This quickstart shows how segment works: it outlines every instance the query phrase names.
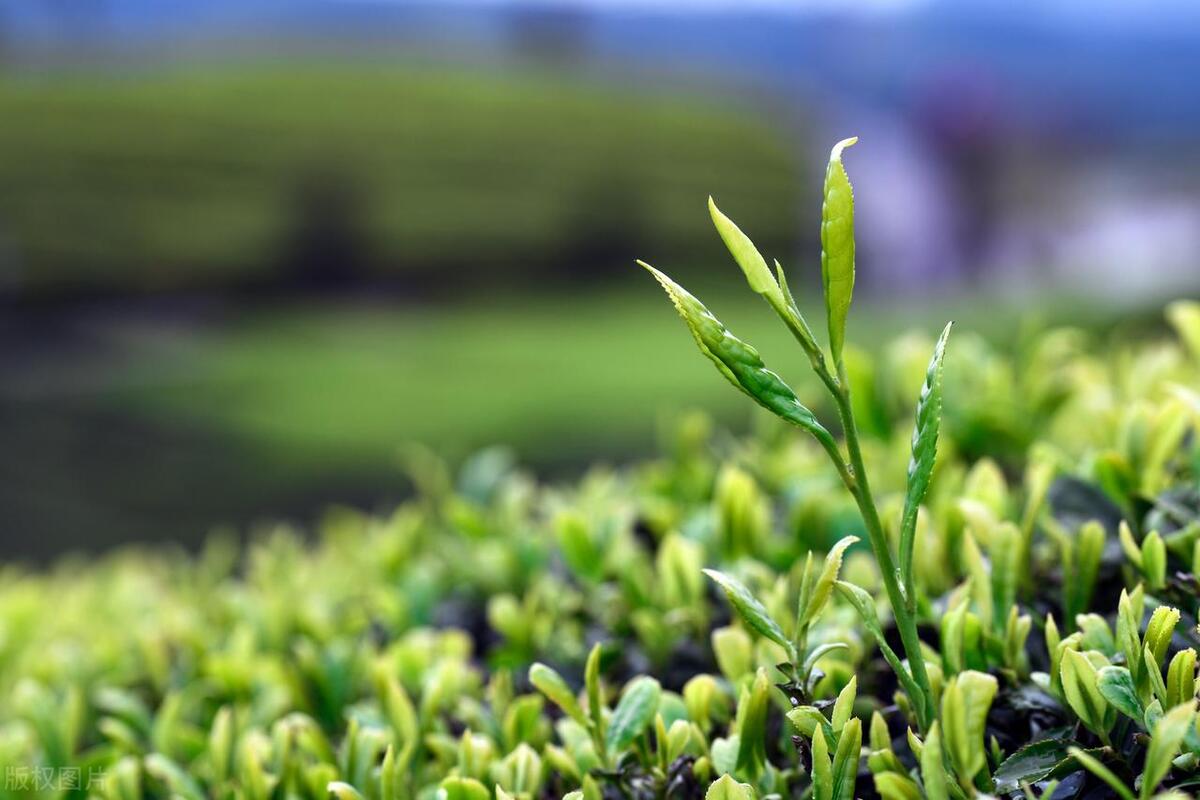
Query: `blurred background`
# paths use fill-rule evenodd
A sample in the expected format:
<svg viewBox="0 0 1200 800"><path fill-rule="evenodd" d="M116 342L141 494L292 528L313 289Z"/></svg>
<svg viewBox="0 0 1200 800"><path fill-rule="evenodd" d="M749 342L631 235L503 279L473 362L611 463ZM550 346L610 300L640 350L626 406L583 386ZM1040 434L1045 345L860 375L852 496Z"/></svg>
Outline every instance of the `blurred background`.
<svg viewBox="0 0 1200 800"><path fill-rule="evenodd" d="M405 494L401 454L415 441L453 458L499 442L547 477L577 473L591 459L625 460L653 449L656 424L684 408L703 407L737 430L750 419L741 398L710 372L654 284L632 264L639 256L669 271L794 379L797 361L785 337L745 288L707 220L707 194L789 269L792 286L811 303L817 296L819 188L829 145L848 134L862 137L846 159L859 199L859 285L852 338L869 347L910 326L933 330L947 316L1002 343L1025 315L1096 326L1156 318L1163 298L1200 294L1200 4L1185 0L1136 4L1107 0L870 0L847 6L830 0L460 0L0 0L0 547L6 559L160 538L192 543L214 526L272 518L310 519L331 502L375 506Z"/></svg>

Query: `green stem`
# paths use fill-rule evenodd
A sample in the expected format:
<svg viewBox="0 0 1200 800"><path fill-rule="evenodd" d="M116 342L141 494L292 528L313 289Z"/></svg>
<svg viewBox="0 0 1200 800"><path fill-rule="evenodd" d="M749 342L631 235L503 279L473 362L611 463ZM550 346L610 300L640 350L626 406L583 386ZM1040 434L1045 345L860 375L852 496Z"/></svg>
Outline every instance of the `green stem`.
<svg viewBox="0 0 1200 800"><path fill-rule="evenodd" d="M901 587L892 553L872 496L864 463L856 424L853 413L848 382L843 365L839 363L839 378L834 396L842 423L854 482L847 484L858 505L884 584L913 678L924 697L911 698L917 711L918 723L922 733L927 730L933 719L932 699L933 695L916 626L916 586Z"/></svg>
<svg viewBox="0 0 1200 800"><path fill-rule="evenodd" d="M793 303L783 304L771 302L772 306L807 353L814 371L836 402L843 427L849 458L849 466L832 436L822 428L814 434L833 462L844 484L854 497L859 508L878 564L915 683L924 696L911 698L917 712L919 726L924 734L933 718L932 692L916 627L916 592L907 569L904 588L899 582L894 560L871 493L862 455L850 398L849 384L843 363L839 358L837 378L831 374L823 353L815 344L811 332Z"/></svg>

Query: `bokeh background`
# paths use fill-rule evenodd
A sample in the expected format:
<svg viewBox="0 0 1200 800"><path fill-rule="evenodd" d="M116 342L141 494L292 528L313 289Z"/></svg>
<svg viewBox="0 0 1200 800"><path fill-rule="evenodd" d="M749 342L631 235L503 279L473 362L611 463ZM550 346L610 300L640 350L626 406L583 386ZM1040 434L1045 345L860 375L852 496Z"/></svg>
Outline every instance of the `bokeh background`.
<svg viewBox="0 0 1200 800"><path fill-rule="evenodd" d="M848 4L807 0L461 0L0 0L0 547L5 558L36 558L130 541L195 541L215 526L312 517L332 503L379 506L407 492L403 466L424 446L454 459L497 443L547 477L573 474L595 459L626 460L653 449L658 421L697 406L737 431L750 423L744 404L701 360L657 289L632 263L639 256L669 271L798 381L798 359L738 276L709 223L704 201L711 192L767 254L779 257L808 305L817 297L819 188L829 145L848 134L862 139L846 158L859 197L859 285L853 338L869 348L910 326L933 330L947 315L1002 344L1029 318L1122 331L1156 326L1162 299L1200 293L1200 6L1193 2L877 0Z"/></svg>

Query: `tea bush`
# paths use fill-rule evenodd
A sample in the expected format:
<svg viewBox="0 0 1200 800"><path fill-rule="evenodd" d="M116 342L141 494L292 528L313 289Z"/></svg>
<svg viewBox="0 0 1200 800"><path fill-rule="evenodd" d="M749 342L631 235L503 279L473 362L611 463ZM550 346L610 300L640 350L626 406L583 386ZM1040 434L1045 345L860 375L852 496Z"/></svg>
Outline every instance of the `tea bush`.
<svg viewBox="0 0 1200 800"><path fill-rule="evenodd" d="M320 798L394 800L753 798L1185 797L1200 781L1200 733L1196 714L1200 539L1200 303L1178 302L1167 309L1173 340L1097 342L1076 330L1046 329L1002 353L970 335L970 319L933 342L916 335L894 341L876 358L855 350L845 334L853 286L853 203L841 144L827 172L821 239L829 348L824 348L798 310L781 267L772 272L746 235L711 203L716 227L751 284L793 333L829 399L800 398L688 291L652 267L703 352L735 386L802 434L767 424L745 441L723 437L699 413L678 419L658 458L622 469L595 467L572 485L540 485L496 452L480 453L454 473L433 454L413 450L408 461L418 496L385 516L333 510L310 539L286 526L258 533L246 546L215 536L200 553L126 550L95 560L67 560L45 572L6 567L0 580L0 760L6 772L0 798Z"/></svg>

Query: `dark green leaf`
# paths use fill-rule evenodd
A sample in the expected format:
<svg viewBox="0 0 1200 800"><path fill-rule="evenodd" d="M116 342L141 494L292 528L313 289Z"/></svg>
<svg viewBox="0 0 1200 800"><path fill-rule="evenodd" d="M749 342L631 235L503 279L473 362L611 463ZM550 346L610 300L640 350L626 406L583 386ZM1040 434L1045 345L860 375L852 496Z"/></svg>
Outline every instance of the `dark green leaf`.
<svg viewBox="0 0 1200 800"><path fill-rule="evenodd" d="M1001 794L1019 791L1022 784L1033 783L1047 778L1066 760L1070 758L1068 742L1060 739L1047 739L1027 745L1013 753L997 768L993 776L995 790Z"/></svg>

